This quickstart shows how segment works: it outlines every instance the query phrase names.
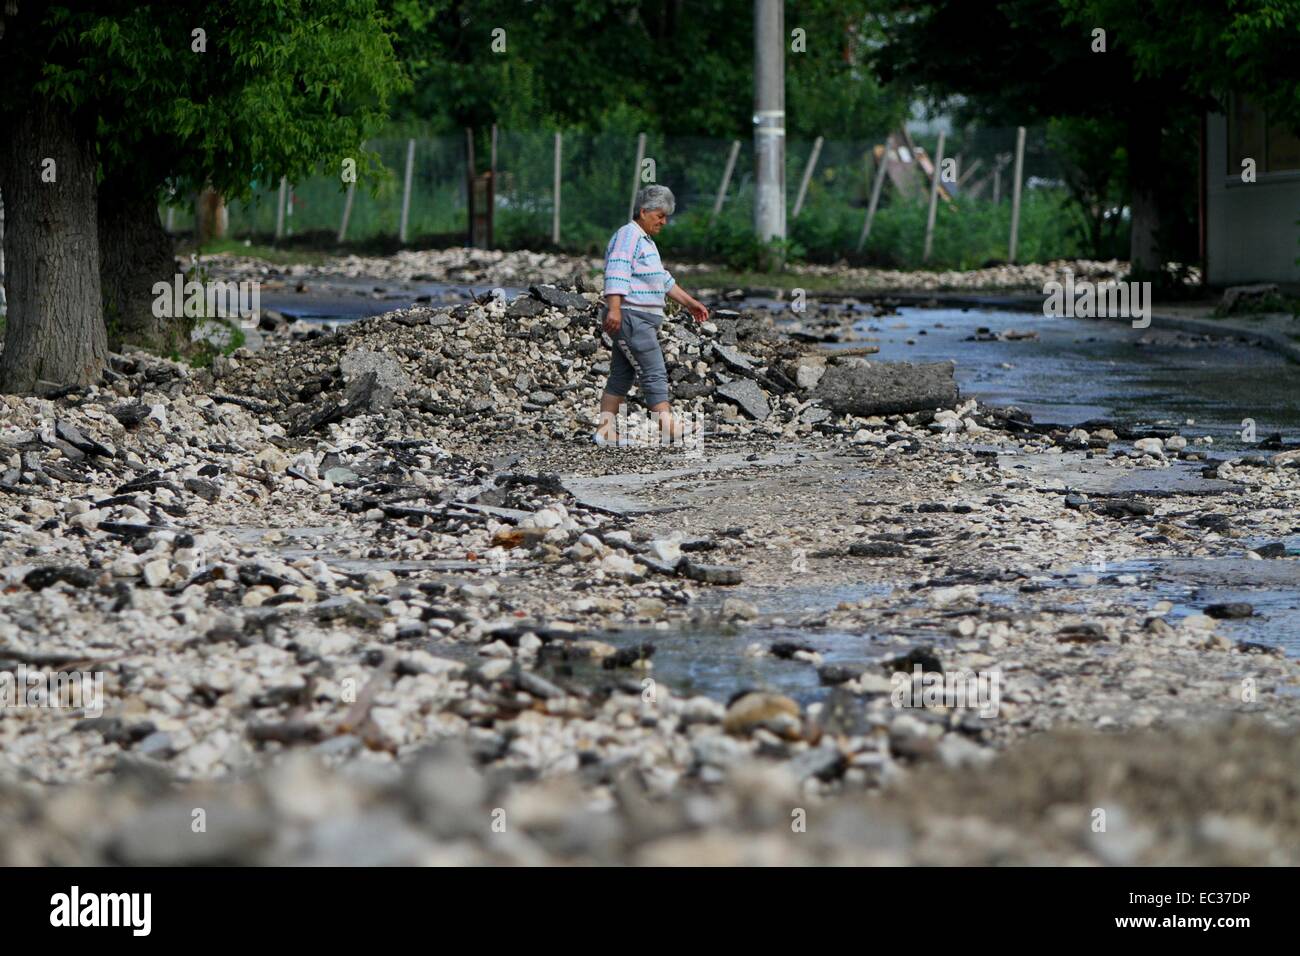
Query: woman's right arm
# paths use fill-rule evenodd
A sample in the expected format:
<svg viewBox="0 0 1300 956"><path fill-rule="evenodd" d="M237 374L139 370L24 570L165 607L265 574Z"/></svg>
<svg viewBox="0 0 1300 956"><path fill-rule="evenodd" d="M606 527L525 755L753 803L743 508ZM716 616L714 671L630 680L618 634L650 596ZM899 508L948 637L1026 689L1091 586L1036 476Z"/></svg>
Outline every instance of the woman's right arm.
<svg viewBox="0 0 1300 956"><path fill-rule="evenodd" d="M621 325L621 305L623 296L619 294L610 294L606 296L607 312L603 324L604 330L612 336L617 333Z"/></svg>
<svg viewBox="0 0 1300 956"><path fill-rule="evenodd" d="M630 290L632 271L632 260L635 247L635 227L629 225L616 232L607 248L604 277L604 291L608 309L603 325L605 331L612 335L617 333L621 324L621 306L623 298Z"/></svg>

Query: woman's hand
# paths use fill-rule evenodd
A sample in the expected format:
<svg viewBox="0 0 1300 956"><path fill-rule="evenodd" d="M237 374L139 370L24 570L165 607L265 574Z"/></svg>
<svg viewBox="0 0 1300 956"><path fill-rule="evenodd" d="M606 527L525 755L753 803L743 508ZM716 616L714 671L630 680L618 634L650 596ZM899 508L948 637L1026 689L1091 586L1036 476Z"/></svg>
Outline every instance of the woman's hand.
<svg viewBox="0 0 1300 956"><path fill-rule="evenodd" d="M607 313L603 321L603 330L612 337L617 334L621 326L621 309L610 309Z"/></svg>
<svg viewBox="0 0 1300 956"><path fill-rule="evenodd" d="M707 321L709 313L706 307L683 289L680 284L675 284L667 291L667 297L678 303L690 312L698 324Z"/></svg>

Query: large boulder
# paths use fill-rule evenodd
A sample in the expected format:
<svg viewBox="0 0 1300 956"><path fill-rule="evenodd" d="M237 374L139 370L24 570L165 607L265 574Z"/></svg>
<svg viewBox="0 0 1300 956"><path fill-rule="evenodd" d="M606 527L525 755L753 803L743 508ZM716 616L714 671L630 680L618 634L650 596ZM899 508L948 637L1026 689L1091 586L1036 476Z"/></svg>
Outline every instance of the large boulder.
<svg viewBox="0 0 1300 956"><path fill-rule="evenodd" d="M862 416L897 414L956 406L959 402L959 390L955 381L953 364L949 362L916 364L903 362L873 362L859 358L851 358L829 366L816 387L814 395L825 406L837 412Z"/></svg>
<svg viewBox="0 0 1300 956"><path fill-rule="evenodd" d="M1220 305L1220 311L1224 314L1265 311L1284 311L1285 305L1280 298L1279 286L1271 283L1234 286L1225 289Z"/></svg>
<svg viewBox="0 0 1300 956"><path fill-rule="evenodd" d="M764 421L771 415L771 409L766 394L755 382L749 379L736 379L717 388L715 394L717 398L734 405L748 418L759 421Z"/></svg>
<svg viewBox="0 0 1300 956"><path fill-rule="evenodd" d="M339 365L346 383L345 401L349 409L349 414L377 413L385 411L391 406L394 396L408 387L411 382L400 362L392 356L367 349L353 349L341 357Z"/></svg>

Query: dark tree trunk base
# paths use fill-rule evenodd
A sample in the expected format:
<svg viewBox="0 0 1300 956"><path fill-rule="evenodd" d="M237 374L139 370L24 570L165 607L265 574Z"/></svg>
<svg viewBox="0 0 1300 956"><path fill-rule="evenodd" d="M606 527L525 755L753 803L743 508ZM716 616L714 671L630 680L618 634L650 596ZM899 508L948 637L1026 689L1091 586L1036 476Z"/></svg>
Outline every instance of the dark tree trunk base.
<svg viewBox="0 0 1300 956"><path fill-rule="evenodd" d="M98 232L101 251L100 270L106 324L111 348L118 350L124 345L134 345L159 353L183 352L188 348L191 323L183 318L156 317L153 312L155 282L164 281L170 284L177 270L171 239L162 226L155 197L149 194L142 198L125 188L118 190L105 183L98 216Z"/></svg>
<svg viewBox="0 0 1300 956"><path fill-rule="evenodd" d="M6 203L5 241L7 314L3 351L0 355L0 392L26 393L36 391L39 383L89 385L99 380L108 356L102 315L98 237L96 225L96 162L90 138L78 129L66 110L36 100L28 111L16 117L0 138L0 187ZM51 168L47 160L53 160L53 181L42 181Z"/></svg>
<svg viewBox="0 0 1300 956"><path fill-rule="evenodd" d="M1130 193L1131 228L1130 243L1130 270L1135 277L1150 277L1160 272L1162 253L1159 244L1161 209L1158 197L1160 184L1166 173L1160 163L1163 119L1158 110L1139 110L1129 121L1127 150Z"/></svg>

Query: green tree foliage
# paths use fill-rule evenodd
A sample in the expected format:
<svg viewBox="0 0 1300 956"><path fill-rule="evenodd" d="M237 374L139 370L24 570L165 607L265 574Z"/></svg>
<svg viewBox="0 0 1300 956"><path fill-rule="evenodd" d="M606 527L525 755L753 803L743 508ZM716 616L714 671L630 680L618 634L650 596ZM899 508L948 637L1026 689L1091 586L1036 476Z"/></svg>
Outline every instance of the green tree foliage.
<svg viewBox="0 0 1300 956"><path fill-rule="evenodd" d="M1295 68L1300 52L1300 0L1148 0L1140 5L1118 0L1059 0L1067 23L1081 28L1106 27L1132 59L1135 75L1142 82L1160 76L1178 84L1189 101L1225 106L1229 92L1248 93L1274 120L1300 132L1300 72Z"/></svg>
<svg viewBox="0 0 1300 956"><path fill-rule="evenodd" d="M304 174L321 163L361 156L361 143L387 115L392 96L403 88L403 76L376 0L182 0L144 5L126 0L43 6L44 18L24 35L36 44L6 51L0 112L23 109L33 91L72 111L93 117L104 179L156 188L166 179L184 188L211 185L228 196L244 194L252 181Z"/></svg>
<svg viewBox="0 0 1300 956"><path fill-rule="evenodd" d="M1119 149L1127 161L1126 191L1133 215L1131 258L1136 271L1155 271L1163 259L1195 255L1186 245L1195 194L1196 140L1200 114L1221 104L1230 90L1250 94L1287 123L1300 123L1300 87L1293 66L1300 54L1300 0L1153 0L1138 5L1126 0L934 0L900 6L886 0L874 4L891 40L874 58L880 79L913 87L937 102L958 103L962 113L996 123L1025 124L1058 118L1084 121L1098 134L1112 137L1106 144L1078 151L1075 166L1091 164L1084 178L1100 183ZM1097 29L1105 31L1105 53L1095 49Z"/></svg>
<svg viewBox="0 0 1300 956"><path fill-rule="evenodd" d="M1122 124L1111 118L1064 117L1050 120L1047 132L1048 143L1055 153L1062 158L1065 183L1072 200L1066 211L1078 237L1092 256L1099 259L1123 258L1127 251L1115 247L1121 223L1120 211L1127 201L1125 185L1125 152L1122 146L1124 131Z"/></svg>
<svg viewBox="0 0 1300 956"><path fill-rule="evenodd" d="M19 0L7 4L0 46L0 123L15 123L43 105L72 120L76 136L91 139L98 162L98 207L82 211L98 224L103 296L117 339L164 347L174 345L179 323L159 323L147 310L149 287L171 270L170 250L157 218L156 205L164 185L185 191L208 185L230 196L247 195L254 184L300 175L321 166L340 172L343 158L355 159L362 175L373 161L362 149L363 141L387 115L392 99L406 83L377 0L180 0L158 5L112 0L49 4ZM18 176L9 188L28 188ZM17 302L10 309L22 312L28 303ZM85 230L84 221L63 228Z"/></svg>
<svg viewBox="0 0 1300 956"><path fill-rule="evenodd" d="M875 142L906 116L911 91L882 85L871 68L873 53L889 40L880 19L872 15L873 4L867 0L802 0L786 4L786 30L804 29L807 41L807 52L786 51L787 127L790 136L810 139L820 135L835 138Z"/></svg>
<svg viewBox="0 0 1300 956"><path fill-rule="evenodd" d="M527 38L519 9L528 17L534 4L512 0L388 0L384 4L393 33L397 54L412 78L411 86L396 104L395 117L429 123L435 132L446 132L498 123L509 126L534 121L540 106L537 65L522 54ZM494 37L493 30L504 29L505 35ZM504 50L495 53L493 43Z"/></svg>
<svg viewBox="0 0 1300 956"><path fill-rule="evenodd" d="M601 132L616 118L648 132L724 137L746 133L752 125L753 67L752 0L387 0L400 55L412 73L414 88L400 103L400 112L446 130L492 124L515 128L555 126ZM804 51L787 50L787 115L791 134L812 136L829 133L845 137L872 135L903 115L901 98L885 94L865 64L868 51L884 40L865 0L800 0L786 4L786 31L804 30Z"/></svg>

